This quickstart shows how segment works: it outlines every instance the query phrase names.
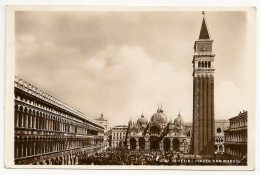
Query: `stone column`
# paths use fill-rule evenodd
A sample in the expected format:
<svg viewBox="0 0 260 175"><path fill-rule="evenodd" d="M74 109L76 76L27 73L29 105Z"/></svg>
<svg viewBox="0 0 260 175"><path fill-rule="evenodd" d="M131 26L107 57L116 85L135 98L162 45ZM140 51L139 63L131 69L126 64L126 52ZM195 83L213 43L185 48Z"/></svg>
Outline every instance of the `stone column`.
<svg viewBox="0 0 260 175"><path fill-rule="evenodd" d="M62 165L65 165L64 157L62 157Z"/></svg>
<svg viewBox="0 0 260 175"><path fill-rule="evenodd" d="M71 156L69 154L68 159L68 165L71 165Z"/></svg>
<svg viewBox="0 0 260 175"><path fill-rule="evenodd" d="M174 139L170 139L170 151L173 151L173 145L172 140Z"/></svg>
<svg viewBox="0 0 260 175"><path fill-rule="evenodd" d="M139 150L139 140L137 138L136 145L136 150Z"/></svg>
<svg viewBox="0 0 260 175"><path fill-rule="evenodd" d="M15 142L15 158L17 158L19 154L19 148L18 150L19 146L18 139L16 139Z"/></svg>
<svg viewBox="0 0 260 175"><path fill-rule="evenodd" d="M21 113L21 127L25 127L25 118L24 120L25 116L24 118L24 113Z"/></svg>
<svg viewBox="0 0 260 175"><path fill-rule="evenodd" d="M145 138L145 150L149 150L150 148L150 142L148 138Z"/></svg>
<svg viewBox="0 0 260 175"><path fill-rule="evenodd" d="M164 150L163 146L163 142L162 140L159 144L160 150L163 151Z"/></svg>
<svg viewBox="0 0 260 175"><path fill-rule="evenodd" d="M28 128L28 113L26 112L24 113L25 117L25 126L23 127Z"/></svg>
<svg viewBox="0 0 260 175"><path fill-rule="evenodd" d="M74 164L77 165L78 165L78 156L75 156L75 160Z"/></svg>
<svg viewBox="0 0 260 175"><path fill-rule="evenodd" d="M36 129L36 119L37 119L35 115L33 117L33 128Z"/></svg>
<svg viewBox="0 0 260 175"><path fill-rule="evenodd" d="M130 141L131 140L127 139L127 149L130 149Z"/></svg>
<svg viewBox="0 0 260 175"><path fill-rule="evenodd" d="M27 155L28 151L28 140L26 138L25 143L25 151L24 149L25 153L25 157L29 156Z"/></svg>
<svg viewBox="0 0 260 175"><path fill-rule="evenodd" d="M32 114L29 114L30 121L29 119L30 122L29 123L29 128L33 128L32 121Z"/></svg>
<svg viewBox="0 0 260 175"><path fill-rule="evenodd" d="M15 110L15 127L18 127L19 125L19 115L18 111Z"/></svg>

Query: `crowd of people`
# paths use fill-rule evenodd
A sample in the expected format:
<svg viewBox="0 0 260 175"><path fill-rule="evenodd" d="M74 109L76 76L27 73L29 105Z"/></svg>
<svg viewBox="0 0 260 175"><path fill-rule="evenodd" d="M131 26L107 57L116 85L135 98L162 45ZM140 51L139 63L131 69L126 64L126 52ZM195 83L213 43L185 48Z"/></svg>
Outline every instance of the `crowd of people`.
<svg viewBox="0 0 260 175"><path fill-rule="evenodd" d="M171 151L149 150L130 150L122 148L109 148L100 153L96 153L96 154L87 158L84 163L86 165L189 165L196 164L194 160L197 158L191 155L183 154Z"/></svg>

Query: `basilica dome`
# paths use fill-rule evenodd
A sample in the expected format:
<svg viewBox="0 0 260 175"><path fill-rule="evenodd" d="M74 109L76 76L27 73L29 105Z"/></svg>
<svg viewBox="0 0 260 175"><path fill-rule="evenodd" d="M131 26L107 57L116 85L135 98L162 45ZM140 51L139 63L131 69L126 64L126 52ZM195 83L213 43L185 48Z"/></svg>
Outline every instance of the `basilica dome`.
<svg viewBox="0 0 260 175"><path fill-rule="evenodd" d="M143 113L140 118L137 120L137 124L140 125L145 125L149 122L148 121L144 116Z"/></svg>
<svg viewBox="0 0 260 175"><path fill-rule="evenodd" d="M167 116L164 114L162 109L158 109L157 112L158 113L154 113L151 118L151 121L155 121L159 123L167 123Z"/></svg>
<svg viewBox="0 0 260 175"><path fill-rule="evenodd" d="M175 128L176 127L180 127L184 125L184 121L180 114L180 112L178 116L174 121Z"/></svg>

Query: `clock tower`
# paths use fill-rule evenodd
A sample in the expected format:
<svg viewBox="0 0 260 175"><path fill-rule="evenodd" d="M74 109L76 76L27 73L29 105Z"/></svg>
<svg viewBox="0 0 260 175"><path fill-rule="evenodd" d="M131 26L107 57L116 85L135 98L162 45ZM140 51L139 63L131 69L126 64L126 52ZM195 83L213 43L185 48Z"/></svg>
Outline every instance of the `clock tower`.
<svg viewBox="0 0 260 175"><path fill-rule="evenodd" d="M214 59L215 55L212 50L213 41L211 38L207 24L204 11L202 11L203 16L199 39L195 41L194 47L193 66L193 129L192 142L193 154L198 155L214 155L214 69Z"/></svg>

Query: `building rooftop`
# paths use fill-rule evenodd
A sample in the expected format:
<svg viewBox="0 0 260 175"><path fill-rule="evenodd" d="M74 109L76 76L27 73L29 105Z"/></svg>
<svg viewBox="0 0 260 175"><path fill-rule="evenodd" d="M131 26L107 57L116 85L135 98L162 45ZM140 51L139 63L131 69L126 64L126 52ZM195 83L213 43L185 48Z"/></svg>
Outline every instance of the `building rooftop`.
<svg viewBox="0 0 260 175"><path fill-rule="evenodd" d="M231 118L228 120L232 120L240 117L247 117L247 111L243 110L244 111L240 111L238 115Z"/></svg>
<svg viewBox="0 0 260 175"><path fill-rule="evenodd" d="M115 126L111 129L116 128L128 128L128 126L126 125L117 125Z"/></svg>

